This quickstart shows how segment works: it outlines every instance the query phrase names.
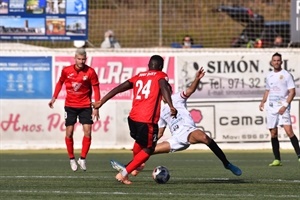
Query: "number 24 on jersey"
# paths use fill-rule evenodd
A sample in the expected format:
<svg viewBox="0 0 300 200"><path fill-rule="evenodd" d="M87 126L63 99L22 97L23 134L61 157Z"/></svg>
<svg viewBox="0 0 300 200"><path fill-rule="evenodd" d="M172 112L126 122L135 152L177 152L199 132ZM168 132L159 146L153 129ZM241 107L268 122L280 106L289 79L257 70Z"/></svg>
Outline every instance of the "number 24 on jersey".
<svg viewBox="0 0 300 200"><path fill-rule="evenodd" d="M144 85L142 80L138 80L136 83L137 91L136 99L147 99L149 97L152 80L148 80L146 84Z"/></svg>

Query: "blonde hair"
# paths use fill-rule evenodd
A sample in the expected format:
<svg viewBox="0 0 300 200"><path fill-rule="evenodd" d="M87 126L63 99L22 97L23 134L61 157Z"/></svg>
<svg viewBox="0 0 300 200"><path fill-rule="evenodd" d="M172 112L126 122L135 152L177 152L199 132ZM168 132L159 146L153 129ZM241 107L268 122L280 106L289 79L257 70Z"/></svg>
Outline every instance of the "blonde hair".
<svg viewBox="0 0 300 200"><path fill-rule="evenodd" d="M86 56L86 52L84 48L79 48L77 49L75 54L77 55L81 55Z"/></svg>

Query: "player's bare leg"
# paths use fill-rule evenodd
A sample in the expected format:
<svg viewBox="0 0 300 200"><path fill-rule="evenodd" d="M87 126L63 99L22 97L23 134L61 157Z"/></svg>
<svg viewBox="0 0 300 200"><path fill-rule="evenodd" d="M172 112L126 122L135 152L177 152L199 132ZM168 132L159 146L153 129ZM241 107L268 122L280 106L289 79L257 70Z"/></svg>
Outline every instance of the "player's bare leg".
<svg viewBox="0 0 300 200"><path fill-rule="evenodd" d="M202 131L198 129L190 133L188 137L188 141L192 144L204 143L204 144L208 145L210 144L212 139L209 137Z"/></svg>
<svg viewBox="0 0 300 200"><path fill-rule="evenodd" d="M169 153L171 148L169 142L165 141L162 142L157 144L155 148L155 150L153 154Z"/></svg>

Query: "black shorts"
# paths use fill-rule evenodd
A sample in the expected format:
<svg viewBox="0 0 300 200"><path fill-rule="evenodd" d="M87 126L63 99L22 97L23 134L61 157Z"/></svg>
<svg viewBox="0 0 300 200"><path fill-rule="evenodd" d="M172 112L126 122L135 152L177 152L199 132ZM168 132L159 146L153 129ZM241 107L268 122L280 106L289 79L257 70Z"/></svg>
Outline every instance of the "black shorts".
<svg viewBox="0 0 300 200"><path fill-rule="evenodd" d="M66 107L65 105L65 126L68 126L73 125L77 122L77 118L78 118L80 123L83 124L93 124L92 115L92 109L91 107L87 108L80 108Z"/></svg>
<svg viewBox="0 0 300 200"><path fill-rule="evenodd" d="M140 145L145 148L154 149L157 143L158 137L158 124L148 123L138 122L134 121L129 117L128 116L128 121L130 132L131 137Z"/></svg>

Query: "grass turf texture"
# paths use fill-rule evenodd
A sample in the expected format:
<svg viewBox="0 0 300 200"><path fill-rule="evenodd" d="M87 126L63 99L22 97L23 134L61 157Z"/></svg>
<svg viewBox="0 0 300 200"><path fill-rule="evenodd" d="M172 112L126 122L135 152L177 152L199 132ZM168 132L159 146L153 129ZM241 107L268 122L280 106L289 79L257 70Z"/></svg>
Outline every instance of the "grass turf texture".
<svg viewBox="0 0 300 200"><path fill-rule="evenodd" d="M299 173L300 165L293 151L282 151L282 157L283 167L269 167L268 165L273 159L271 151L225 151L229 160L240 167L243 171L243 175L239 177L234 176L230 171L224 169L221 163L212 152L194 150L169 154L155 155L150 158L143 172L136 177L131 177L133 185L124 185L117 182L114 178L116 172L110 167L109 160L114 159L124 163L130 160L132 153L128 150L91 150L87 159L87 171L71 172L66 152L62 150L8 151L1 150L0 155L0 199L6 200L23 199L61 199L103 199L107 200L174 199L235 199L300 199L299 187L300 183ZM170 170L171 178L167 184L156 184L151 176L152 170L159 165L164 165ZM78 150L75 155L80 155Z"/></svg>

